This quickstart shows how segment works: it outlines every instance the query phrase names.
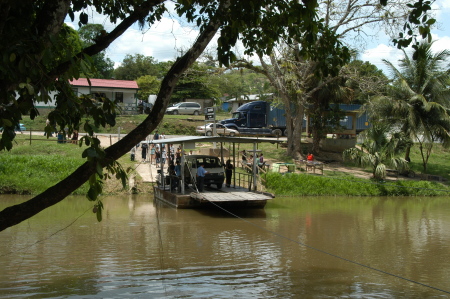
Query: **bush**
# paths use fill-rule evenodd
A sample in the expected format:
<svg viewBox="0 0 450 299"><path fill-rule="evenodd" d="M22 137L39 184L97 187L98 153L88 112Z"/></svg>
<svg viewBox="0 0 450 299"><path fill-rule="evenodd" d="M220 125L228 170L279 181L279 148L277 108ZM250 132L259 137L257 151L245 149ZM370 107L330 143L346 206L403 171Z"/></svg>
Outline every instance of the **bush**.
<svg viewBox="0 0 450 299"><path fill-rule="evenodd" d="M276 173L268 173L266 176L266 186L269 191L274 193L278 196L282 195L287 196L322 196L327 195L368 196L437 196L448 195L450 188L435 182L423 181L407 181L385 182L378 182L370 180L363 180L350 177L328 177L291 173L284 174Z"/></svg>

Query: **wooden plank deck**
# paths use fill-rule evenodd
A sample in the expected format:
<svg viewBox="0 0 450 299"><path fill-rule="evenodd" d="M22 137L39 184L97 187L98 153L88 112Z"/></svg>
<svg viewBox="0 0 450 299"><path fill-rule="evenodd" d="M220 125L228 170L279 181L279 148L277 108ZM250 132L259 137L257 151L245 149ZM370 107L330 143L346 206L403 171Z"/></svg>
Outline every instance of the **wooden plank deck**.
<svg viewBox="0 0 450 299"><path fill-rule="evenodd" d="M240 187L224 187L220 190L213 188L205 188L206 190L200 193L192 192L192 189L184 193L172 192L171 193L170 188L162 188L154 185L154 191L155 199L158 199L170 205L179 209L192 208L204 208L213 207L216 205L232 208L264 208L268 200L274 198L273 194L254 191L248 191L248 189Z"/></svg>
<svg viewBox="0 0 450 299"><path fill-rule="evenodd" d="M238 192L209 192L199 193L193 192L190 194L191 198L202 201L203 200L219 203L222 202L228 202L251 201L259 201L272 199L273 197L266 194L257 193L253 192L242 192L236 191Z"/></svg>

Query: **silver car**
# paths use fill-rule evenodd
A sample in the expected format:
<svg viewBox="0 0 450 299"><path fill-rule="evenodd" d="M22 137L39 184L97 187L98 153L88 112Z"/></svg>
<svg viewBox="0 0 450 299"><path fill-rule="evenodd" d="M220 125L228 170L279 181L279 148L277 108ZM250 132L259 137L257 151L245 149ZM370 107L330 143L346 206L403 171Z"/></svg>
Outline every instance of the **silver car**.
<svg viewBox="0 0 450 299"><path fill-rule="evenodd" d="M166 114L171 114L175 115L182 114L187 114L198 115L201 113L202 109L200 104L195 102L181 102L181 103L174 104L174 105L166 109Z"/></svg>
<svg viewBox="0 0 450 299"><path fill-rule="evenodd" d="M240 133L236 130L229 128L228 128L221 124L216 123L215 126L217 135L220 135L233 137L239 134ZM213 135L213 131L214 125L213 123L208 123L205 125L196 127L196 131L197 133L202 135L211 136Z"/></svg>

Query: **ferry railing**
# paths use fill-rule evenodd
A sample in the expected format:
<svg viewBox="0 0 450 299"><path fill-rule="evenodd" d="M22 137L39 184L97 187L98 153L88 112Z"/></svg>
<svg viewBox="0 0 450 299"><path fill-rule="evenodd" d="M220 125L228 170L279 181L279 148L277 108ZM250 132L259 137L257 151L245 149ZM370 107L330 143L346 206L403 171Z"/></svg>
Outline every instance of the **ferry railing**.
<svg viewBox="0 0 450 299"><path fill-rule="evenodd" d="M240 187L247 188L250 190L251 190L252 182L252 175L245 173L235 172L235 185Z"/></svg>
<svg viewBox="0 0 450 299"><path fill-rule="evenodd" d="M238 186L248 189L250 191L252 190L253 182L253 174L248 168L244 166L243 168L246 173L235 171L234 178L235 185ZM256 175L256 186L255 190L260 189L259 191L263 191L263 183L265 183L265 175L269 169L268 165L264 164L263 163L263 167L259 166L256 167L258 167L258 171Z"/></svg>

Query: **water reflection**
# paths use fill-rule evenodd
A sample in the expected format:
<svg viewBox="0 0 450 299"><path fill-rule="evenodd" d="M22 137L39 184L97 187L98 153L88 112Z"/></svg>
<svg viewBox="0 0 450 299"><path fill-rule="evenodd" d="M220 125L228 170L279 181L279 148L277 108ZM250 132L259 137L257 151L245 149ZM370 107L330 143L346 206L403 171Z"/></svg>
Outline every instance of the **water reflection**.
<svg viewBox="0 0 450 299"><path fill-rule="evenodd" d="M236 296L247 298L351 297L378 298L407 297L439 297L446 294L367 269L307 247L302 244L398 275L443 289L449 289L450 267L446 262L450 257L449 243L450 201L446 198L279 198L270 202L264 210L236 211L231 215L221 210L176 210L154 202L144 196L132 196L104 198L105 212L103 221L99 224L91 210L93 205L83 197L72 197L25 222L0 233L0 298L22 297L141 298L228 298ZM23 200L23 197L1 196L0 209Z"/></svg>

